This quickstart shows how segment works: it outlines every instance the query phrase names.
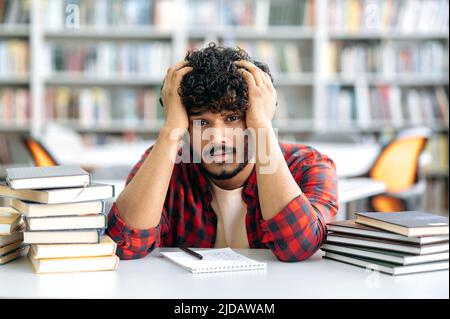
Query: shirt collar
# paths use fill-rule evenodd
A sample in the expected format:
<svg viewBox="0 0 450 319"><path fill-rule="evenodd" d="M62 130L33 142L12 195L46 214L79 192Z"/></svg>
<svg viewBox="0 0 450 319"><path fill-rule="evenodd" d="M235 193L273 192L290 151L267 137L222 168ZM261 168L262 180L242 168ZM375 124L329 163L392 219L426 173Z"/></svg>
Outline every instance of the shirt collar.
<svg viewBox="0 0 450 319"><path fill-rule="evenodd" d="M212 199L212 188L209 182L200 166L202 164L193 163L195 164L190 164L192 171L194 179L194 186L198 187L200 193L207 202L210 203ZM242 193L243 199L247 204L256 197L257 190L256 187L256 171L254 167L250 175L244 184L243 192Z"/></svg>

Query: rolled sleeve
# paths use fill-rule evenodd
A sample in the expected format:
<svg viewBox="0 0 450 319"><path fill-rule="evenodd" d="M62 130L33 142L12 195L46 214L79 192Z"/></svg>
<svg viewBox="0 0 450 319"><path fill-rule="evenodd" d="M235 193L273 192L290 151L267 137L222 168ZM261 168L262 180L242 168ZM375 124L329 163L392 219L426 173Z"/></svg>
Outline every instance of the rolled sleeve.
<svg viewBox="0 0 450 319"><path fill-rule="evenodd" d="M274 253L279 260L284 261L298 261L306 259L315 253L319 248L322 242L325 231L324 222L321 216L310 203L305 194L301 194L290 202L277 214L272 218L268 220L262 220L261 225L264 235L262 240Z"/></svg>
<svg viewBox="0 0 450 319"><path fill-rule="evenodd" d="M118 209L116 204L114 203L108 216L108 228L106 233L117 243L117 254L120 259L135 259L144 257L156 247L160 234L160 224L153 228L145 229L138 229L132 228L128 225L120 218Z"/></svg>
<svg viewBox="0 0 450 319"><path fill-rule="evenodd" d="M269 220L262 220L261 225L263 232L263 243L268 246L280 261L299 261L307 259L319 249L326 235L326 224L336 215L338 208L337 179L335 164L329 157L309 148L308 156L304 154L300 154L292 159L289 165L294 178L302 191L301 195L294 198L279 212ZM302 159L305 155L308 159Z"/></svg>

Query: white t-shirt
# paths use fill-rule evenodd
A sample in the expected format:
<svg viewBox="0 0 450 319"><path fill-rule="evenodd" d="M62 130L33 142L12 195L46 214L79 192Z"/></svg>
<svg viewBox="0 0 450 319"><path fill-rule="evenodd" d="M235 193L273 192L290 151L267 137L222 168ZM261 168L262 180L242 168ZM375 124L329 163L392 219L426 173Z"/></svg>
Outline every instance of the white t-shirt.
<svg viewBox="0 0 450 319"><path fill-rule="evenodd" d="M247 206L242 198L243 187L232 190L225 190L220 188L213 183L211 183L213 188L211 205L217 216L217 230L215 246L217 248L229 247L234 248L249 248L245 220L247 210Z"/></svg>

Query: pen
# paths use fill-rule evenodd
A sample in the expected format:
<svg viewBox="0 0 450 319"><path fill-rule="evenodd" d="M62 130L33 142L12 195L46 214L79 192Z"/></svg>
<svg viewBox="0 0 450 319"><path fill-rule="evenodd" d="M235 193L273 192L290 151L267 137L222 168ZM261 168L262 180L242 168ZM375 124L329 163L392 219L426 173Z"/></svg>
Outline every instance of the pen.
<svg viewBox="0 0 450 319"><path fill-rule="evenodd" d="M179 247L180 249L189 254L199 259L203 259L203 256L196 252L186 247Z"/></svg>

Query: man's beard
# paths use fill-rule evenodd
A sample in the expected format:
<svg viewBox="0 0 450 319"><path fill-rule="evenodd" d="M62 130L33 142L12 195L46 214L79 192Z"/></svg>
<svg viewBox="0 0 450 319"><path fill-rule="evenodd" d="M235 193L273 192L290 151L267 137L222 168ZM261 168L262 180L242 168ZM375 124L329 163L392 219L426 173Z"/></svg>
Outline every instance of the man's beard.
<svg viewBox="0 0 450 319"><path fill-rule="evenodd" d="M204 165L200 165L203 172L209 177L213 179L220 180L225 180L230 179L234 177L242 171L247 165L249 161L248 156L249 156L247 147L249 146L245 144L244 155L242 161L236 168L231 171L225 171L223 170L219 173L215 173L208 171ZM211 147L203 152L203 156L209 155L213 155L215 151L220 151L218 150L227 151L232 151L233 156L236 156L236 148L232 147L227 147L223 145L216 145ZM231 163L226 163L229 164Z"/></svg>
<svg viewBox="0 0 450 319"><path fill-rule="evenodd" d="M219 180L225 180L230 179L234 177L244 169L247 165L248 164L248 160L247 160L242 163L241 163L232 171L231 172L223 171L219 173L213 173L209 171L201 165L200 166L205 175L206 175L212 179Z"/></svg>

